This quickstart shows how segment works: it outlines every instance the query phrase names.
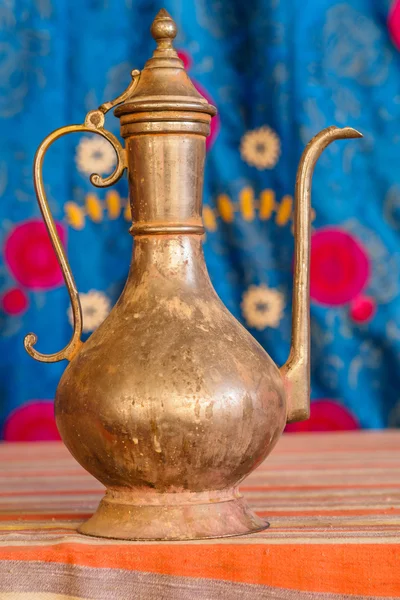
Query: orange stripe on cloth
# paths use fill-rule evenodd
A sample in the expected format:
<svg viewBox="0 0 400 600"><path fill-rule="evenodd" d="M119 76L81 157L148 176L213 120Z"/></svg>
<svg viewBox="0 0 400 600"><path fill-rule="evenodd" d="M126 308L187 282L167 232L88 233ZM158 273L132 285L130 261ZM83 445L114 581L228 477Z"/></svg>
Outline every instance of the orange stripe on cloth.
<svg viewBox="0 0 400 600"><path fill-rule="evenodd" d="M192 544L116 545L97 545L92 547L81 544L66 543L48 547L16 547L0 548L0 560L39 561L53 563L62 563L101 568L117 568L133 571L149 572L180 576L206 578L246 583L255 583L293 590L345 594L374 595L380 597L400 596L400 544L353 544L331 545L322 544L302 545L262 545Z"/></svg>

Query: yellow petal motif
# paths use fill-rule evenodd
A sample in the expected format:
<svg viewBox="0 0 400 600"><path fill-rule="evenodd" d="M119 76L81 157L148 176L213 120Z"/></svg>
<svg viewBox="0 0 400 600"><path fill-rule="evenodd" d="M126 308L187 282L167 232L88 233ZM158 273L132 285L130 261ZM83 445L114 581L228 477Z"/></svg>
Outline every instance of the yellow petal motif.
<svg viewBox="0 0 400 600"><path fill-rule="evenodd" d="M292 212L293 198L289 195L285 195L282 200L277 211L276 218L276 224L280 226L286 225L290 219Z"/></svg>
<svg viewBox="0 0 400 600"><path fill-rule="evenodd" d="M234 209L231 201L229 197L225 194L220 194L217 199L217 204L219 212L221 217L224 221L229 223L233 222L234 218Z"/></svg>
<svg viewBox="0 0 400 600"><path fill-rule="evenodd" d="M85 224L85 214L83 209L74 202L66 202L64 206L65 213L68 224L76 230L80 230L84 228Z"/></svg>
<svg viewBox="0 0 400 600"><path fill-rule="evenodd" d="M204 206L203 213L203 217L205 228L210 231L213 232L217 230L217 224L215 215L213 210L208 206Z"/></svg>
<svg viewBox="0 0 400 600"><path fill-rule="evenodd" d="M250 221L254 220L255 215L254 206L254 193L252 187L246 187L241 190L239 195L239 199L241 212L244 220L246 221Z"/></svg>
<svg viewBox="0 0 400 600"><path fill-rule="evenodd" d="M86 210L88 215L92 221L97 222L101 222L103 217L103 207L101 202L97 195L93 193L86 194Z"/></svg>
<svg viewBox="0 0 400 600"><path fill-rule="evenodd" d="M121 210L121 201L119 193L111 189L106 195L106 203L109 219L114 220L118 218L120 214Z"/></svg>
<svg viewBox="0 0 400 600"><path fill-rule="evenodd" d="M267 220L271 218L272 214L276 207L275 198L275 192L270 189L266 189L261 192L260 196L260 200L259 215L261 220Z"/></svg>

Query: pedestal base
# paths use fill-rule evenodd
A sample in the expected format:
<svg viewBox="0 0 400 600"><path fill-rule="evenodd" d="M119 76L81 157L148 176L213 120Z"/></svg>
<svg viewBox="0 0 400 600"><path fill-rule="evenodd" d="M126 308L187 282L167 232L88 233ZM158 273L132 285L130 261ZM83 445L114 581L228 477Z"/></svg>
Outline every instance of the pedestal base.
<svg viewBox="0 0 400 600"><path fill-rule="evenodd" d="M116 496L109 492L103 499L94 515L79 528L79 532L86 535L127 540L183 540L228 537L248 534L264 530L270 525L251 511L243 497L229 495L225 492L208 492L193 494L187 493L165 494L153 494L141 499L134 495L130 497L128 493Z"/></svg>

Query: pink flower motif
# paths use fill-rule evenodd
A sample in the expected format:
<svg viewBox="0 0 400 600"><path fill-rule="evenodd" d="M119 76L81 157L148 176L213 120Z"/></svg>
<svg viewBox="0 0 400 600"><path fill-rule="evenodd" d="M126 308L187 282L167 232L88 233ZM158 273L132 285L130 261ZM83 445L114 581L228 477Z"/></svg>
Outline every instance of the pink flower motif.
<svg viewBox="0 0 400 600"><path fill-rule="evenodd" d="M370 269L369 257L363 247L352 235L338 228L324 228L315 232L312 237L311 254L311 284L310 293L312 300L328 306L337 306L345 304L356 298L364 288L368 281Z"/></svg>
<svg viewBox="0 0 400 600"><path fill-rule="evenodd" d="M210 128L210 133L206 140L206 149L209 150L212 146L215 140L218 135L220 127L220 118L218 113L211 119ZM208 103L215 106L215 102L205 89L197 82L193 82L195 87L200 94L206 99Z"/></svg>
<svg viewBox="0 0 400 600"><path fill-rule="evenodd" d="M374 299L370 297L360 295L352 301L350 311L350 315L353 320L358 323L364 323L370 321L374 315L376 310L376 305Z"/></svg>
<svg viewBox="0 0 400 600"><path fill-rule="evenodd" d="M311 415L308 420L297 423L287 424L285 431L289 432L326 431L339 431L358 430L360 426L355 417L350 411L336 401L327 399L322 399L311 402Z"/></svg>
<svg viewBox="0 0 400 600"><path fill-rule="evenodd" d="M18 288L12 288L4 293L1 300L2 307L5 313L13 316L21 314L25 312L28 306L28 299L24 291Z"/></svg>
<svg viewBox="0 0 400 600"><path fill-rule="evenodd" d="M388 28L393 42L397 49L400 49L400 0L394 0L389 13L388 20Z"/></svg>
<svg viewBox="0 0 400 600"><path fill-rule="evenodd" d="M12 274L18 282L29 289L40 290L52 289L63 283L62 273L52 246L44 223L40 220L30 220L16 226L6 240L4 252L6 262ZM61 240L64 245L66 235L62 224L57 223L56 227Z"/></svg>
<svg viewBox="0 0 400 600"><path fill-rule="evenodd" d="M4 436L5 441L42 441L59 440L60 436L57 429L54 416L54 405L52 401L38 400L34 400L23 405L12 412L5 423Z"/></svg>
<svg viewBox="0 0 400 600"><path fill-rule="evenodd" d="M210 130L210 135L206 139L206 149L209 150L213 144L218 134L220 127L220 119L218 114L211 119ZM182 61L186 70L189 70L192 64L192 57L186 50L181 50L177 52L179 57ZM197 91L206 99L208 103L215 106L215 102L209 94L199 83L192 79L192 82Z"/></svg>

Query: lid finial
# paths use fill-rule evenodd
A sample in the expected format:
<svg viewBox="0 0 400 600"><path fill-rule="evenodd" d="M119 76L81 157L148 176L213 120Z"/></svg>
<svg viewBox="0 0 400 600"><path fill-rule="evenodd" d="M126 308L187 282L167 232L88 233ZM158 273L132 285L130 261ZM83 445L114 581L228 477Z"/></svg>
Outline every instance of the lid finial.
<svg viewBox="0 0 400 600"><path fill-rule="evenodd" d="M172 49L172 42L177 34L177 27L175 22L165 9L160 9L151 26L151 33L157 44L157 50L165 50Z"/></svg>
<svg viewBox="0 0 400 600"><path fill-rule="evenodd" d="M138 78L137 84L127 99L116 111L116 115L153 112L154 114L171 110L174 114L178 111L190 111L196 113L203 113L211 116L216 113L215 107L211 105L207 101L196 88L185 70L184 64L173 46L173 41L177 34L177 26L175 22L165 9L160 9L151 26L151 34L157 44L152 56L147 61ZM207 130L209 119L204 118L204 126ZM167 118L159 116L161 121ZM149 122L153 120L148 116Z"/></svg>

